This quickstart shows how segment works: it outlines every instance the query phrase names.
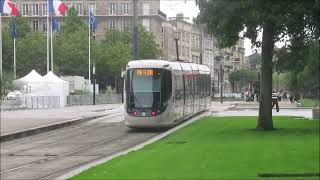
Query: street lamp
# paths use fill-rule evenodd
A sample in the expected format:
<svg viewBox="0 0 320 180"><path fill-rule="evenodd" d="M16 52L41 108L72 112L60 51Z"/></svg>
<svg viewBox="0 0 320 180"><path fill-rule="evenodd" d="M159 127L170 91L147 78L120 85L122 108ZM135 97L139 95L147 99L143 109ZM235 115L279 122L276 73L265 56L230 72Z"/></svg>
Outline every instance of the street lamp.
<svg viewBox="0 0 320 180"><path fill-rule="evenodd" d="M176 46L176 51L177 61L180 61L179 56L178 42L179 38L179 33L177 29L176 30L174 33L174 38Z"/></svg>
<svg viewBox="0 0 320 180"><path fill-rule="evenodd" d="M174 28L172 25L172 29L173 33L176 46L176 49L177 61L180 61L179 54L178 46L179 34L180 33L178 29L178 19L182 20L186 19L186 20L190 18L186 17L181 16L179 17L169 17L169 20L175 20L175 25L176 27L174 32ZM182 30L184 25L183 23Z"/></svg>

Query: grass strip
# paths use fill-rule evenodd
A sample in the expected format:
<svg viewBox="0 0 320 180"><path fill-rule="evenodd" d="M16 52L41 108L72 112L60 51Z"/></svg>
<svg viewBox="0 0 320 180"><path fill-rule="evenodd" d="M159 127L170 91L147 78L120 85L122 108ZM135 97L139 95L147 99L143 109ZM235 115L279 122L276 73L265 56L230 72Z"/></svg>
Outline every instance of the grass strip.
<svg viewBox="0 0 320 180"><path fill-rule="evenodd" d="M274 131L257 131L253 130L257 122L257 117L206 117L201 120L196 122L157 142L149 145L139 151L133 152L92 168L72 178L73 180L84 179L124 179L128 180L133 179L137 180L150 179L164 180L179 179L195 179L199 180L204 179L265 179L257 175L262 172L271 172L277 174L313 172L319 173L319 121L314 121L303 119L296 119L293 117L274 117L274 126L278 129Z"/></svg>

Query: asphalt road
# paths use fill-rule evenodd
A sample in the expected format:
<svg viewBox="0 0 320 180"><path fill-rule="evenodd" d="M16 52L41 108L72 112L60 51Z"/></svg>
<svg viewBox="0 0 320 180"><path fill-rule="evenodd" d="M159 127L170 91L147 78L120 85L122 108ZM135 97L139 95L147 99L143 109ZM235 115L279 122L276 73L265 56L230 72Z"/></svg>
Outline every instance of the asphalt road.
<svg viewBox="0 0 320 180"><path fill-rule="evenodd" d="M163 130L143 131L134 131L127 128L123 122L123 115L120 108L114 110L110 115L84 123L55 130L33 136L28 137L7 142L1 143L1 180L13 179L15 180L24 179L52 179L61 175L84 164L106 157L141 143L163 132Z"/></svg>

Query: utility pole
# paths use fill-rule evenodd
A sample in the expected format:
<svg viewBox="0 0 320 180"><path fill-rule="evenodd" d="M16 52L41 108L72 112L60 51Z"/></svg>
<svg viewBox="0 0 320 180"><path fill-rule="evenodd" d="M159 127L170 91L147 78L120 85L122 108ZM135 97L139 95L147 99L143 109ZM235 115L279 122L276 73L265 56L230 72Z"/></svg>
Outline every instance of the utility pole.
<svg viewBox="0 0 320 180"><path fill-rule="evenodd" d="M139 43L138 41L139 37L138 20L138 0L133 0L133 50L134 60L137 60L139 55Z"/></svg>

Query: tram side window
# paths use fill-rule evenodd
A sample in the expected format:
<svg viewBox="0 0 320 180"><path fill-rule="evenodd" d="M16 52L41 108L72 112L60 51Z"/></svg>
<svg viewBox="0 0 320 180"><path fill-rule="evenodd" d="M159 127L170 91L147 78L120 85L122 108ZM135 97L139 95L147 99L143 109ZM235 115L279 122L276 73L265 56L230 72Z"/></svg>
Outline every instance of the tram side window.
<svg viewBox="0 0 320 180"><path fill-rule="evenodd" d="M175 83L176 87L175 92L176 99L178 100L182 99L183 95L183 84L182 75L175 75L175 79L176 79Z"/></svg>
<svg viewBox="0 0 320 180"><path fill-rule="evenodd" d="M167 105L169 99L171 95L172 89L172 85L171 72L167 70L164 70L162 75L161 88L161 100L163 103L163 105Z"/></svg>

